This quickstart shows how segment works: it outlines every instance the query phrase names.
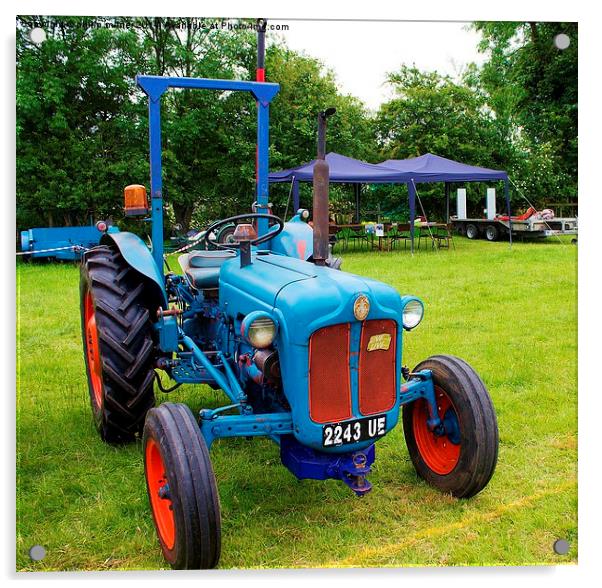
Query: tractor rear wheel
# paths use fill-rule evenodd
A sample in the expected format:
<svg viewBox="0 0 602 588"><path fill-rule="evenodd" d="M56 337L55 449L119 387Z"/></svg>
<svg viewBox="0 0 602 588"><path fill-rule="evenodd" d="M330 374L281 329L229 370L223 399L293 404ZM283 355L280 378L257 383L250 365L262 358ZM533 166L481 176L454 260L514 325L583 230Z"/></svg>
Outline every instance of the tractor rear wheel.
<svg viewBox="0 0 602 588"><path fill-rule="evenodd" d="M422 362L413 371L431 369L439 414L444 426L444 434L436 434L427 427L429 412L426 400L420 399L403 407L403 421L404 433L410 456L417 473L431 485L458 498L468 498L480 492L489 482L494 472L497 460L499 439L495 410L485 385L470 365L461 359L447 355L436 355Z"/></svg>
<svg viewBox="0 0 602 588"><path fill-rule="evenodd" d="M219 561L221 546L221 523L219 497L208 450L199 428L189 408L184 404L165 403L149 411L145 424L143 438L145 473L147 487L153 518L164 557L173 569L205 569L215 567Z"/></svg>
<svg viewBox="0 0 602 588"><path fill-rule="evenodd" d="M155 349L152 336L152 328L149 309L144 298L144 282L140 275L127 264L119 252L107 246L98 246L87 252L81 266L80 293L82 336L90 399L95 424L103 440L110 443L122 443L131 441L141 432L146 414L155 402L153 389Z"/></svg>

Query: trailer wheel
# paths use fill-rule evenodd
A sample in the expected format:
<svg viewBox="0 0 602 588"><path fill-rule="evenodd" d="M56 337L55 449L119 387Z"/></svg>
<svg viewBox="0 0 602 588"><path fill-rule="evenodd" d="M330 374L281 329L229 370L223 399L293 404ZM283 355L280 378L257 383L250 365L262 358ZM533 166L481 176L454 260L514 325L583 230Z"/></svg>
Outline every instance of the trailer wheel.
<svg viewBox="0 0 602 588"><path fill-rule="evenodd" d="M215 478L204 438L189 408L182 404L165 403L149 411L144 428L143 441L146 484L153 517L163 555L173 569L205 569L215 567L219 561L221 546L221 524L219 499Z"/></svg>
<svg viewBox="0 0 602 588"><path fill-rule="evenodd" d="M119 252L106 246L98 246L87 252L82 264L80 280L80 303L82 336L89 394L95 425L103 440L110 443L131 442L142 429L146 413L154 404L153 379L154 348L149 309L143 300L144 284L137 272L129 267Z"/></svg>
<svg viewBox="0 0 602 588"><path fill-rule="evenodd" d="M456 357L447 355L436 355L420 363L414 371L428 369L432 372L439 413L439 417L443 420L445 431L444 435L437 435L427 428L428 406L425 400L418 400L403 407L403 420L404 434L411 459L419 476L436 488L459 498L468 498L478 493L487 485L493 474L497 460L499 439L495 410L485 385L468 363Z"/></svg>
<svg viewBox="0 0 602 588"><path fill-rule="evenodd" d="M229 244L234 242L233 237L236 227L233 223L232 225L226 225L222 230L217 233L216 238L217 242L221 244Z"/></svg>
<svg viewBox="0 0 602 588"><path fill-rule="evenodd" d="M478 228L476 225L472 224L468 224L467 226L466 224L466 235L468 239L477 239L479 235Z"/></svg>
<svg viewBox="0 0 602 588"><path fill-rule="evenodd" d="M497 241L499 237L499 232L498 228L494 225L488 225L486 228L485 234L488 241Z"/></svg>

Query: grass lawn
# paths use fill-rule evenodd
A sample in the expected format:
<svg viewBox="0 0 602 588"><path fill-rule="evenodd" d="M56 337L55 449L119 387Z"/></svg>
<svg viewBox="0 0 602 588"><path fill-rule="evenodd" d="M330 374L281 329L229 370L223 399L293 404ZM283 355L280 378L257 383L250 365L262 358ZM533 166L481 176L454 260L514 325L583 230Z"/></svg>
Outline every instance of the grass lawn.
<svg viewBox="0 0 602 588"><path fill-rule="evenodd" d="M490 390L499 419L500 449L497 470L487 489L471 500L457 500L436 491L417 478L408 456L400 426L377 444L372 493L360 500L341 482L298 481L280 464L277 446L265 439L218 440L211 451L221 499L223 523L222 568L275 567L545 564L577 562L577 247L554 239L536 243L492 243L455 238L456 250L380 253L344 252L344 270L385 281L404 293L416 294L425 301L426 317L415 332L404 335L404 362L411 367L433 353L451 353L464 358L476 368ZM18 265L17 516L17 570L68 570L157 569L166 567L158 545L147 500L140 443L119 449L102 444L94 429L88 401L79 326L78 269L75 265L23 264ZM221 394L204 387L184 386L169 396L172 401L188 403L194 411L221 402ZM34 543L43 545L48 553L42 562L31 563L27 552ZM567 556L555 555L551 545L560 537L572 544Z"/></svg>

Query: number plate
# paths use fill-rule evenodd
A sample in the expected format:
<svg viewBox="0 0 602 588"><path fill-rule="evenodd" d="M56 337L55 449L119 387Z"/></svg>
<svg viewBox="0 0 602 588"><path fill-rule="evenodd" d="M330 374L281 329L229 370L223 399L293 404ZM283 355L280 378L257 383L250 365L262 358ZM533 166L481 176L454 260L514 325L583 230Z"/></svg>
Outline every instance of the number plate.
<svg viewBox="0 0 602 588"><path fill-rule="evenodd" d="M323 425L323 446L326 447L357 443L366 440L378 438L384 436L386 432L386 415L376 415L376 416L358 419L341 423Z"/></svg>

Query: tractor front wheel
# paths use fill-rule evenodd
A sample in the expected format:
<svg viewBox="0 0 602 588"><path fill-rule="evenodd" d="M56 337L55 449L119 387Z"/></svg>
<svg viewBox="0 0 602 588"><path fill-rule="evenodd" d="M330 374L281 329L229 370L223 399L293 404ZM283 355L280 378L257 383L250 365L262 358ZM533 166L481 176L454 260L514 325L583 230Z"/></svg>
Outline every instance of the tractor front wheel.
<svg viewBox="0 0 602 588"><path fill-rule="evenodd" d="M207 447L199 428L189 408L184 404L165 403L149 411L145 422L143 438L145 473L147 487L153 518L164 557L173 569L205 569L215 567L219 561L221 545L221 523L219 497Z"/></svg>
<svg viewBox="0 0 602 588"><path fill-rule="evenodd" d="M90 400L95 424L103 440L110 443L122 443L131 441L141 432L147 411L154 405L153 378L154 347L149 309L145 303L145 284L138 273L129 267L119 252L106 246L99 246L87 252L82 262L80 284L80 293L82 336Z"/></svg>
<svg viewBox="0 0 602 588"><path fill-rule="evenodd" d="M443 432L430 430L427 425L429 417L428 403L423 398L403 407L403 425L405 437L410 456L417 473L431 485L458 498L468 498L478 493L487 485L493 474L497 461L499 438L495 410L485 385L469 364L458 358L447 355L438 355L421 362L413 372L429 369L432 373L439 417L443 424Z"/></svg>

